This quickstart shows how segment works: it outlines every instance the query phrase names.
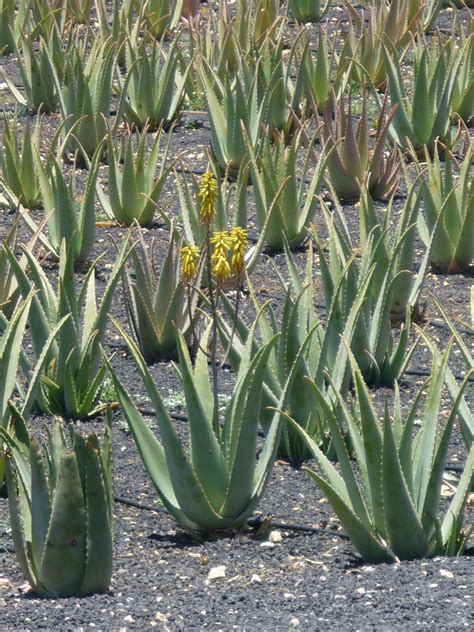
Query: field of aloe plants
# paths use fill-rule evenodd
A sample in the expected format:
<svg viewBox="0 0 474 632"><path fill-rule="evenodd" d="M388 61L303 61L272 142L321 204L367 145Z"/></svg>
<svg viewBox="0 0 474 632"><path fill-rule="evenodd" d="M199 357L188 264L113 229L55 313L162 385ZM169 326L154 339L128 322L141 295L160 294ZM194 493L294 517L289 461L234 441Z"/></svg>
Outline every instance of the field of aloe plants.
<svg viewBox="0 0 474 632"><path fill-rule="evenodd" d="M474 135L474 4L469 0L214 0L0 0L0 608L3 630L256 629L354 630L464 629L474 626L472 583L474 546Z"/></svg>

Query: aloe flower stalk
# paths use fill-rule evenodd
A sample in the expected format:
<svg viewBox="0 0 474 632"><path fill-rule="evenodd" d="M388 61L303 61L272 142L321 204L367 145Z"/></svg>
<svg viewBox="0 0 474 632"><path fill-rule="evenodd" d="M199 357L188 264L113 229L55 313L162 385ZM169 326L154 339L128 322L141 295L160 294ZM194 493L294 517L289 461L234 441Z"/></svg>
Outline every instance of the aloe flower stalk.
<svg viewBox="0 0 474 632"><path fill-rule="evenodd" d="M449 443L455 424L460 397L451 406L446 422L439 428L440 405L451 344L442 356L435 350L432 370L428 383L420 388L413 403L403 419L399 390L396 386L393 416L387 404L381 420L377 415L368 390L355 360L351 360L356 392L356 406L349 407L343 399L339 397L344 423L348 429L354 453L353 460L349 456L338 419L327 405L323 396L315 385L314 392L326 412L340 466L340 473L324 455L317 445L299 425L291 421L293 428L304 438L321 471L305 470L328 499L350 539L364 560L375 563L417 559L439 555L461 555L473 526L462 529L463 512L474 476L474 445L470 450L465 466L450 504L442 520L439 516L442 483ZM419 429L415 434L415 421L420 417L419 408L424 387L428 389ZM462 393L472 372L467 374L460 389Z"/></svg>
<svg viewBox="0 0 474 632"><path fill-rule="evenodd" d="M0 432L9 449L7 461L7 476L11 525L15 551L24 576L35 593L42 597L81 596L105 592L109 589L112 573L113 543L113 504L111 431L109 422L101 445L96 435L82 436L70 426L67 434L61 423L56 420L41 450L37 441L28 436L24 419L17 417L10 433Z"/></svg>

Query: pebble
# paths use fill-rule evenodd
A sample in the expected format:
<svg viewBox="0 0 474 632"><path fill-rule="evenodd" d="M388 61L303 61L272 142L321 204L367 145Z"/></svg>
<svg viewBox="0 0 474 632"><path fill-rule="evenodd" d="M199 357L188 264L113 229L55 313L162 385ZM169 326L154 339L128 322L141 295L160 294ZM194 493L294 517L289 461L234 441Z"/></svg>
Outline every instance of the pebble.
<svg viewBox="0 0 474 632"><path fill-rule="evenodd" d="M216 579L224 578L226 575L226 566L222 565L220 565L210 569L207 579L208 581L212 581Z"/></svg>

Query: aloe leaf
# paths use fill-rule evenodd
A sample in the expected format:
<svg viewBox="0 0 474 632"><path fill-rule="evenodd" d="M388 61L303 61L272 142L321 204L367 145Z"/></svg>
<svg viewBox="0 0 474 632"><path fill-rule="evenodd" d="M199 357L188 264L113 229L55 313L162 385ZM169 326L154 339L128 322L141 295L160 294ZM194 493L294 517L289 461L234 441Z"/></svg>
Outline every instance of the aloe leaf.
<svg viewBox="0 0 474 632"><path fill-rule="evenodd" d="M344 530L351 540L357 550L366 562L384 563L391 563L395 561L393 556L389 552L374 536L370 529L364 524L345 502L343 498L333 489L329 483L308 468L304 468L306 472L310 477L318 486L330 502L339 519Z"/></svg>
<svg viewBox="0 0 474 632"><path fill-rule="evenodd" d="M53 594L65 596L73 595L79 592L84 571L84 563L86 551L86 541L87 533L85 509L77 461L74 454L64 451L61 457L54 495L52 499L52 505L51 518L46 543L39 573L40 580Z"/></svg>
<svg viewBox="0 0 474 632"><path fill-rule="evenodd" d="M260 349L253 359L246 374L239 379L234 391L231 404L226 415L226 424L230 423L232 427L229 439L229 447L227 457L228 470L230 474L226 498L219 513L224 516L235 515L240 508L247 506L252 496L254 477L254 469L249 462L255 460L259 419L255 412L260 409L261 389L263 375L268 357L276 341L276 337Z"/></svg>
<svg viewBox="0 0 474 632"><path fill-rule="evenodd" d="M183 508L183 513L187 516L186 524L191 522L204 528L214 528L221 525L221 520L219 516L214 510L201 485L197 476L190 463L177 435L166 408L138 348L117 322L113 320L114 324L128 346L149 394L156 412L163 444L164 453L166 461L166 469L165 474L162 460L155 459L156 445L160 443L154 438L151 444L154 450L149 449L150 435L154 437L141 416L134 415L126 418L130 428L136 439L138 449L156 487L159 491L162 485L161 479L171 480L173 488L179 507ZM112 374L116 388L120 387L119 380ZM122 386L122 390L120 398L121 403L126 403ZM175 519L179 520L179 514L174 510Z"/></svg>
<svg viewBox="0 0 474 632"><path fill-rule="evenodd" d="M385 520L389 543L392 550L399 558L404 560L424 558L429 551L429 544L404 478L397 451L389 417L385 416L384 422L382 462L381 471Z"/></svg>
<svg viewBox="0 0 474 632"><path fill-rule="evenodd" d="M87 553L84 573L79 595L86 595L98 592L104 592L108 589L112 571L113 547L113 536L111 518L108 508L106 487L107 483L103 476L98 447L94 446L88 439L80 441L77 435L75 440L83 444L83 450L85 462L86 476L84 495L87 518Z"/></svg>
<svg viewBox="0 0 474 632"><path fill-rule="evenodd" d="M436 440L437 422L444 383L445 373L452 345L451 341L447 346L442 358L436 349L433 358L433 365L423 417L423 426L419 446L413 463L414 475L415 505L420 511L424 505L429 481L429 477L432 467Z"/></svg>
<svg viewBox="0 0 474 632"><path fill-rule="evenodd" d="M220 513L219 509L225 497L229 479L229 474L226 462L212 424L213 417L207 417L208 408L203 405L201 398L202 394L198 391L191 365L191 362L183 335L177 332L177 343L179 358L180 375L185 396L189 427L191 458L192 467L209 500L216 512ZM207 365L201 363L195 369L199 373L208 371ZM198 379L201 384L205 380L204 375L200 375Z"/></svg>
<svg viewBox="0 0 474 632"><path fill-rule="evenodd" d="M40 568L43 553L46 543L46 539L51 517L51 500L47 474L38 444L32 441L30 445L31 481L31 511L32 523L31 527L32 543L33 563L36 569Z"/></svg>
<svg viewBox="0 0 474 632"><path fill-rule="evenodd" d="M465 388L471 376L474 372L474 367L466 376L460 388L456 399L451 408L450 414L445 426L439 443L436 450L431 473L427 488L425 500L421 515L425 532L429 533L432 526L435 522L437 518L439 507L440 493L442 482L452 431L456 418L459 405Z"/></svg>
<svg viewBox="0 0 474 632"><path fill-rule="evenodd" d="M446 515L441 526L442 542L444 546L447 542L455 526L459 524L466 501L474 479L474 444L470 449L469 454L464 469L454 496L447 511Z"/></svg>

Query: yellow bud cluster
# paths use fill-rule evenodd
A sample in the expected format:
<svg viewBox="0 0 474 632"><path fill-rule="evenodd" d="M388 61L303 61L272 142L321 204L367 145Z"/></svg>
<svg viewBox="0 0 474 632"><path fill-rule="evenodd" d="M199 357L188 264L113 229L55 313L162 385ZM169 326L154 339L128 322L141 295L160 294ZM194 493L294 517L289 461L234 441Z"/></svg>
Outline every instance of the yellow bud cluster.
<svg viewBox="0 0 474 632"><path fill-rule="evenodd" d="M232 242L232 256L231 265L233 273L240 275L243 271L244 267L244 261L245 253L248 243L246 231L240 227L234 227L230 233L230 237Z"/></svg>
<svg viewBox="0 0 474 632"><path fill-rule="evenodd" d="M244 259L248 241L246 231L240 227L236 227L229 231L219 231L214 233L211 238L212 253L211 258L212 272L218 282L222 282L233 274L234 275L240 276L244 268Z"/></svg>
<svg viewBox="0 0 474 632"><path fill-rule="evenodd" d="M216 212L217 190L217 182L214 174L207 172L201 177L198 195L201 201L200 212L200 218L203 224L209 225L213 222Z"/></svg>
<svg viewBox="0 0 474 632"><path fill-rule="evenodd" d="M181 248L181 276L183 280L187 283L191 282L196 276L197 272L197 265L200 255L200 251L198 247L192 245L188 245Z"/></svg>
<svg viewBox="0 0 474 632"><path fill-rule="evenodd" d="M230 235L227 231L218 231L213 234L211 238L212 254L211 256L212 272L218 282L222 282L230 276L231 271L227 255L232 245L232 241Z"/></svg>

